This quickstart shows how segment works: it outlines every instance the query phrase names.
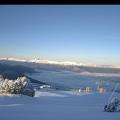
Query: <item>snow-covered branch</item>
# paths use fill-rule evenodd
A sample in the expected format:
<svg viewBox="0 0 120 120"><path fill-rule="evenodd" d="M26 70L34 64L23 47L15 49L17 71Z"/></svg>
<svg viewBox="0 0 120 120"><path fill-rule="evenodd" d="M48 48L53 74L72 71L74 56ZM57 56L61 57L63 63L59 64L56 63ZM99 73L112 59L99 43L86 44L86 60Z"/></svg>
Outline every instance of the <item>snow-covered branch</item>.
<svg viewBox="0 0 120 120"><path fill-rule="evenodd" d="M9 94L7 93L14 94L22 94L26 95L31 96L33 97L35 93L35 92L31 84L30 80L25 77L19 77L15 80L12 80L4 79L2 75L0 75L0 91L1 95L2 93L6 94L5 93Z"/></svg>

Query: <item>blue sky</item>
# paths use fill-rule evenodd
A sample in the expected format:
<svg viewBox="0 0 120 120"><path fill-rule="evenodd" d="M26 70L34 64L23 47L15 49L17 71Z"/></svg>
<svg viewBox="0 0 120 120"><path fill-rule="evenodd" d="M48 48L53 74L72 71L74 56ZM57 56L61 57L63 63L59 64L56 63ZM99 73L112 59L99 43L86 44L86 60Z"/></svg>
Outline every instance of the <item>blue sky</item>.
<svg viewBox="0 0 120 120"><path fill-rule="evenodd" d="M82 62L86 63L107 64L119 64L120 58L120 53L119 55L120 49L120 5L10 5L1 5L0 8L0 57L16 57L33 58L37 58L54 60L65 61L63 60Z"/></svg>

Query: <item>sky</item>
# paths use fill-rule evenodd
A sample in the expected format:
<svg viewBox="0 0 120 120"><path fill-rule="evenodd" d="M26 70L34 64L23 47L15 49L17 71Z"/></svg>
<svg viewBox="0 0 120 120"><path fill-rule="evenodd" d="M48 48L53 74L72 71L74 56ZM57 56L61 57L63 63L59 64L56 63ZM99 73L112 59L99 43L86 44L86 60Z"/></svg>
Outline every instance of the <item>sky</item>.
<svg viewBox="0 0 120 120"><path fill-rule="evenodd" d="M120 9L120 5L0 5L0 57L11 57L30 58L28 59L35 58L63 61L73 61L86 63L105 64L120 64Z"/></svg>

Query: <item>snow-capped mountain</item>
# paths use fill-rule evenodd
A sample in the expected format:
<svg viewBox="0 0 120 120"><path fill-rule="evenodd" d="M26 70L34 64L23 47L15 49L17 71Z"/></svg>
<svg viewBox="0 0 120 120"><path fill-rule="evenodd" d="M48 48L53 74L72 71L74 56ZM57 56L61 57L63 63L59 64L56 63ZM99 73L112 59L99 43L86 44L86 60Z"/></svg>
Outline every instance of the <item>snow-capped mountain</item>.
<svg viewBox="0 0 120 120"><path fill-rule="evenodd" d="M36 59L31 59L33 60L29 60L29 62L40 63L50 64L54 64L58 65L56 64L61 65L69 65L82 66L91 66L96 67L98 65L94 64L87 64L79 62L67 61L56 61L50 60Z"/></svg>
<svg viewBox="0 0 120 120"><path fill-rule="evenodd" d="M29 60L29 62L41 63L54 64L67 65L86 65L86 64L74 62L68 61L64 61L60 62L60 60L58 63L58 61L44 60L40 59L42 60L38 59L31 59L33 60Z"/></svg>
<svg viewBox="0 0 120 120"><path fill-rule="evenodd" d="M33 59L26 59L16 58L10 57L8 58L0 58L0 60L2 60L14 61L27 62L37 63L50 64L62 65L66 65L81 66L85 66L96 67L111 68L120 68L120 65L102 65L90 64L86 64L78 62L66 61L56 61L50 60L38 59L40 58L36 59L37 58Z"/></svg>
<svg viewBox="0 0 120 120"><path fill-rule="evenodd" d="M68 61L61 61L63 62L59 61L60 62L56 61L49 60L37 59L31 59L29 60L17 58L0 58L0 60L5 60L14 61L27 62L41 63L49 64L53 64L66 65L76 65L81 66L82 65L86 65L86 64L74 62Z"/></svg>
<svg viewBox="0 0 120 120"><path fill-rule="evenodd" d="M15 61L27 62L27 60L18 58L0 58L0 60L4 60Z"/></svg>

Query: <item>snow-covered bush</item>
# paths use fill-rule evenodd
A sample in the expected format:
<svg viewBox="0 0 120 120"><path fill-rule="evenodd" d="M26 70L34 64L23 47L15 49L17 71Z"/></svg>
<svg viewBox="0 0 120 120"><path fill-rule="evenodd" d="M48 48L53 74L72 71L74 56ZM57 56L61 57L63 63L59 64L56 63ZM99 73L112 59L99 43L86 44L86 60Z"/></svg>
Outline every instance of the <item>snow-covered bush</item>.
<svg viewBox="0 0 120 120"><path fill-rule="evenodd" d="M26 95L31 96L33 97L35 93L35 92L31 84L30 80L25 77L19 77L15 80L12 80L4 79L2 75L0 75L0 93L2 94L3 93L18 94L22 94Z"/></svg>

